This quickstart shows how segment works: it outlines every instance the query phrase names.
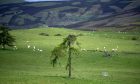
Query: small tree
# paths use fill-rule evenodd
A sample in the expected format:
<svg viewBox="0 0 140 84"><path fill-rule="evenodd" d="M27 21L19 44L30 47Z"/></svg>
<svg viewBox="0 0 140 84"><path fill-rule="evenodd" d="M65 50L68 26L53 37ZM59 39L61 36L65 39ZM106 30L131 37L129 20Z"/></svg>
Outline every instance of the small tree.
<svg viewBox="0 0 140 84"><path fill-rule="evenodd" d="M60 57L65 55L65 52L69 53L68 54L68 61L66 67L66 71L68 68L69 73L68 77L71 77L71 61L72 57L71 56L73 52L78 51L76 50L78 49L74 48L74 44L77 44L79 47L79 43L75 40L77 40L77 36L73 35L68 35L61 44L57 47L56 46L52 52L52 56L51 63L53 64L53 68L57 62L57 61L59 58Z"/></svg>
<svg viewBox="0 0 140 84"><path fill-rule="evenodd" d="M4 26L0 26L0 46L1 44L3 49L5 49L6 44L7 45L11 47L14 46L13 43L14 41L15 43L15 38L14 40L13 36L10 35L9 32L10 29L9 28Z"/></svg>

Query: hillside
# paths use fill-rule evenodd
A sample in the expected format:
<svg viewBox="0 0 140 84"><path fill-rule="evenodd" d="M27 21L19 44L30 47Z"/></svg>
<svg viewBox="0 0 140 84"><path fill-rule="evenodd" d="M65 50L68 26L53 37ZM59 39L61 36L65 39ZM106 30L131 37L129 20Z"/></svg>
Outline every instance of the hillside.
<svg viewBox="0 0 140 84"><path fill-rule="evenodd" d="M92 29L100 27L126 27L130 26L135 27L139 27L140 25L140 24L135 24L140 22L139 16L140 18L140 4L139 0L81 0L61 1L56 1L36 2L26 2L22 0L12 0L8 1L4 0L1 0L0 3L0 24L4 24L13 28L29 28L41 26L60 27L74 28L83 29Z"/></svg>

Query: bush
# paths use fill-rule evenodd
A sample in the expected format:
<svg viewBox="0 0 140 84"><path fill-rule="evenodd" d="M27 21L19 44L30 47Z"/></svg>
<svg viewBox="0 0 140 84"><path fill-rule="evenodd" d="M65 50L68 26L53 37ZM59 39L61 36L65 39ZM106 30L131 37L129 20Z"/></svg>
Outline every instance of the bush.
<svg viewBox="0 0 140 84"><path fill-rule="evenodd" d="M49 34L45 33L40 33L39 35L45 36L49 36Z"/></svg>
<svg viewBox="0 0 140 84"><path fill-rule="evenodd" d="M133 37L130 39L134 40L138 40L138 37Z"/></svg>
<svg viewBox="0 0 140 84"><path fill-rule="evenodd" d="M84 36L84 34L80 34L82 33L78 34L78 36Z"/></svg>
<svg viewBox="0 0 140 84"><path fill-rule="evenodd" d="M53 36L63 36L60 34L56 34Z"/></svg>

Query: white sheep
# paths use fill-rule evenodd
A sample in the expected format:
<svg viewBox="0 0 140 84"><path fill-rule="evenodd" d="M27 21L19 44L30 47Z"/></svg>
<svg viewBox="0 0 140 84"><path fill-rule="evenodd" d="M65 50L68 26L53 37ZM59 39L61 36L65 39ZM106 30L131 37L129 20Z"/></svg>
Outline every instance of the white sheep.
<svg viewBox="0 0 140 84"><path fill-rule="evenodd" d="M33 50L34 52L36 48L37 47L33 46Z"/></svg>
<svg viewBox="0 0 140 84"><path fill-rule="evenodd" d="M34 49L36 49L35 45L33 48Z"/></svg>
<svg viewBox="0 0 140 84"><path fill-rule="evenodd" d="M102 75L105 77L109 76L108 72L102 72Z"/></svg>
<svg viewBox="0 0 140 84"><path fill-rule="evenodd" d="M17 50L18 49L17 46L13 46L13 50Z"/></svg>
<svg viewBox="0 0 140 84"><path fill-rule="evenodd" d="M32 46L28 45L26 46L29 48Z"/></svg>
<svg viewBox="0 0 140 84"><path fill-rule="evenodd" d="M38 49L37 50L41 52L44 50Z"/></svg>
<svg viewBox="0 0 140 84"><path fill-rule="evenodd" d="M111 50L114 52L118 50L117 48Z"/></svg>
<svg viewBox="0 0 140 84"><path fill-rule="evenodd" d="M112 51L115 51L115 49L112 49Z"/></svg>
<svg viewBox="0 0 140 84"><path fill-rule="evenodd" d="M81 51L86 51L86 49L81 49Z"/></svg>
<svg viewBox="0 0 140 84"><path fill-rule="evenodd" d="M99 48L95 49L98 51L99 51Z"/></svg>
<svg viewBox="0 0 140 84"><path fill-rule="evenodd" d="M30 41L25 41L28 43Z"/></svg>
<svg viewBox="0 0 140 84"><path fill-rule="evenodd" d="M44 50L39 50L41 52Z"/></svg>
<svg viewBox="0 0 140 84"><path fill-rule="evenodd" d="M107 47L104 47L104 51L107 51L106 48Z"/></svg>

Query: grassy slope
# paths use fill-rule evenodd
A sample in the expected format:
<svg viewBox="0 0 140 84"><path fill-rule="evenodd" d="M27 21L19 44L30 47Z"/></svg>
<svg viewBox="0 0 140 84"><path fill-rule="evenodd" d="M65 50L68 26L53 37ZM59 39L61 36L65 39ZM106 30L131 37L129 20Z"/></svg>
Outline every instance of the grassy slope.
<svg viewBox="0 0 140 84"><path fill-rule="evenodd" d="M13 50L9 47L6 51L0 50L0 84L133 84L131 83L139 84L140 82L140 65L139 67L140 61L140 39L138 40L131 40L131 38L135 36L140 38L140 33L132 33L126 32L128 33L108 32L91 32L85 31L71 30L60 28L62 29L53 29L39 28L37 29L21 30L17 30L11 31L11 34L14 35L17 40L16 44L18 48L17 50ZM73 56L73 60L72 64L73 68L72 72L72 77L71 79L67 78L67 71L65 70L66 58L67 57L61 58L60 63L62 65L58 65L54 69L50 63L50 51L63 40L63 38L67 36L69 34L77 34L81 33L85 36L82 36L78 37L78 41L81 43L81 47L86 49L89 51L80 51L80 52L78 56ZM94 50L99 47L102 51L104 46L106 46L109 51L113 48L116 48L118 45L118 52L114 53L113 57L109 58L107 58L103 57L103 53L101 52L94 52L90 50ZM38 48L43 50L43 52L34 51L32 50L34 45ZM106 77L103 77L101 73L105 71L108 72L110 76ZM39 33L43 33L41 32L47 33L51 36L43 36L39 35ZM27 44L31 44L31 48L29 49L28 50L26 41L31 41ZM54 36L54 34L57 34L60 33L64 36Z"/></svg>

